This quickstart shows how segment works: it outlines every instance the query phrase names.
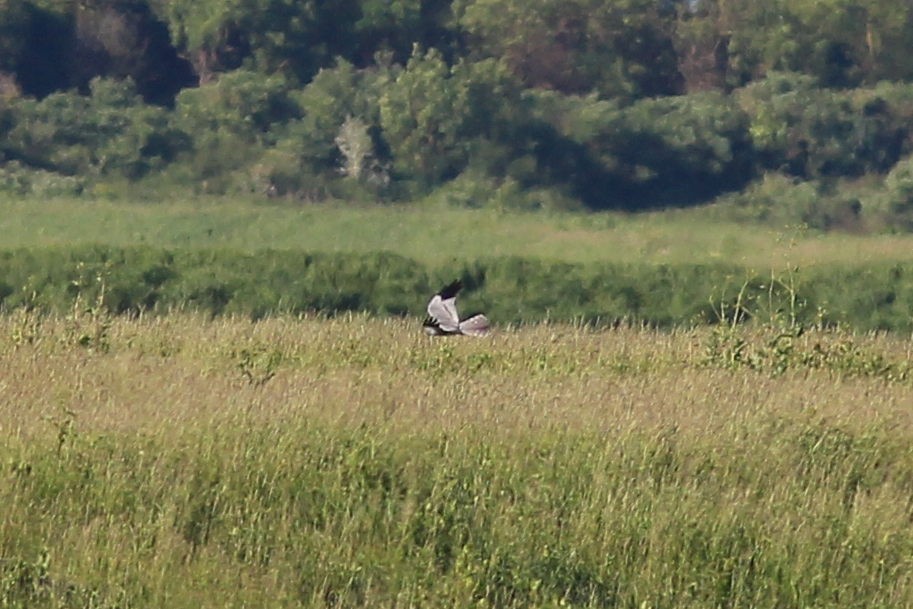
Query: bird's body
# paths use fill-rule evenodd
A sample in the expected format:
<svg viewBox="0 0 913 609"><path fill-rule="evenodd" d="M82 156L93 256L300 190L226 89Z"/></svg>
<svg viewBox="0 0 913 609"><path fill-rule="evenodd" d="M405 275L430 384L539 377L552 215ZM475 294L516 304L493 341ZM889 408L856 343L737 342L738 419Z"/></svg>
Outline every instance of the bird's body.
<svg viewBox="0 0 913 609"><path fill-rule="evenodd" d="M486 316L480 313L472 315L461 321L456 306L456 296L462 287L461 281L457 280L446 286L431 298L427 307L428 316L423 323L423 329L425 333L434 336L462 335L481 336L487 334L490 329L490 323Z"/></svg>
<svg viewBox="0 0 913 609"><path fill-rule="evenodd" d="M427 317L423 323L423 329L425 333L431 336L445 336L459 334L459 332L449 331L442 329L437 321L430 317Z"/></svg>

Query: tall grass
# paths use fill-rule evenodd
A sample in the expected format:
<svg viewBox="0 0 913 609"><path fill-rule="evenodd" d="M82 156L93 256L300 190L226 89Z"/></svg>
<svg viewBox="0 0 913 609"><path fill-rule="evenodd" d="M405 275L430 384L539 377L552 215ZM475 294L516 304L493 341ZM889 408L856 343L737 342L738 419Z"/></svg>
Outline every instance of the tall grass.
<svg viewBox="0 0 913 609"><path fill-rule="evenodd" d="M361 317L246 320L178 315L129 321L100 314L49 318L23 309L0 319L0 465L0 606L25 607L558 607L898 607L913 604L913 531L909 526L913 465L908 342L893 337L813 331L784 338L748 329L658 332L626 327L601 331L558 324L503 330L486 340L430 340L419 332L417 321Z"/></svg>

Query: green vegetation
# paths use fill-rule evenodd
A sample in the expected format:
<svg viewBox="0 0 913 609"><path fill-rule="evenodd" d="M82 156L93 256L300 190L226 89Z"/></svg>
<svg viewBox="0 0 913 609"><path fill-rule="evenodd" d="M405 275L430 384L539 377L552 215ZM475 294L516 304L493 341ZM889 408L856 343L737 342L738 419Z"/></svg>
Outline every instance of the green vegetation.
<svg viewBox="0 0 913 609"><path fill-rule="evenodd" d="M633 214L608 212L592 213L529 213L452 207L434 197L421 205L371 206L345 204L321 205L293 205L244 199L194 198L157 202L141 199L131 203L101 199L85 200L65 198L45 200L29 199L0 203L0 243L6 248L39 248L99 245L124 247L151 246L172 249L215 249L248 252L271 249L293 252L370 254L383 251L405 256L437 269L480 259L507 256L571 263L676 264L735 264L760 273L795 266L802 268L824 265L849 267L877 263L904 263L913 261L913 239L906 235L870 235L815 231L796 226L746 228L742 218L755 212L736 204L699 209ZM766 190L764 196L777 196Z"/></svg>
<svg viewBox="0 0 913 609"><path fill-rule="evenodd" d="M431 0L319 2L196 0L4 0L0 8L0 194L8 196L107 196L127 192L159 199L190 194L230 195L291 200L402 203L432 197L457 206L534 210L645 210L723 201L741 210L741 219L855 231L907 231L911 227L906 176L913 148L913 64L907 51L913 41L913 12L891 0L780 0L758 4L747 0L613 0Z"/></svg>
<svg viewBox="0 0 913 609"><path fill-rule="evenodd" d="M87 305L116 314L165 313L181 310L262 317L277 313L319 313L329 315L358 311L390 315L422 315L427 298L446 281L459 277L469 289L463 300L463 308L482 309L501 325L546 320L612 325L623 321L666 327L725 322L735 309L737 323L754 317L763 323L787 315L799 323L869 330L913 331L913 279L907 266L892 262L841 266L823 265L802 270L787 266L780 271L754 271L730 263L656 264L632 263L571 263L520 257L486 257L434 267L393 253L328 253L274 250L246 252L214 248L170 249L150 247L85 246L0 250L0 310L33 309L61 314Z"/></svg>
<svg viewBox="0 0 913 609"><path fill-rule="evenodd" d="M913 606L911 371L913 316L913 8L891 0L337 0L0 0L0 533L0 608L364 607L859 608ZM454 277L464 281L461 308L488 312L497 330L482 340L430 340L417 323L431 292Z"/></svg>
<svg viewBox="0 0 913 609"><path fill-rule="evenodd" d="M626 327L598 332L558 324L530 327L475 341L428 340L409 322L358 317L333 319L206 320L183 315L127 321L81 314L48 318L24 312L0 318L0 352L5 370L0 402L3 517L0 521L0 600L7 607L378 607L695 607L903 606L913 602L909 516L913 435L907 411L909 344L892 338L814 331L773 343L773 330L733 331L754 355L752 366L734 364L713 331L659 333Z"/></svg>

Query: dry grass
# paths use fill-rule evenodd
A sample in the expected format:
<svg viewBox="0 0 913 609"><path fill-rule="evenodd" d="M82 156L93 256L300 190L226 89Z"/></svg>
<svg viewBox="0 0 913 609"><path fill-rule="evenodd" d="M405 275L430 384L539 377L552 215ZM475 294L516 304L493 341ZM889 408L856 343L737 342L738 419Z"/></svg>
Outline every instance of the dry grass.
<svg viewBox="0 0 913 609"><path fill-rule="evenodd" d="M76 345L80 331L71 319L44 318L33 345L17 345L8 339L3 357L8 372L0 382L5 397L0 419L14 435L33 432L60 408L68 408L86 431L148 431L171 425L182 427L195 421L248 416L255 409L259 422L268 423L288 417L327 417L352 423L385 423L405 428L452 429L495 422L503 429L616 429L620 427L657 425L704 429L710 418L727 420L734 416L796 416L811 407L822 415L870 423L886 416L898 416L908 410L897 402L908 390L908 383L890 383L827 370L795 369L780 377L748 371L737 373L707 361L711 329L665 332L625 327L602 332L562 325L543 325L503 330L484 340L430 340L417 330L416 321L363 317L248 320L177 315L132 321L116 318L107 330L105 351ZM823 334L804 336L803 345L852 339L863 351L882 354L887 362L913 359L910 341L889 335ZM0 336L16 335L17 318L0 318ZM717 413L716 403L738 408Z"/></svg>
<svg viewBox="0 0 913 609"><path fill-rule="evenodd" d="M224 607L233 606L556 606L663 607L908 606L913 604L913 535L909 527L913 466L909 340L810 332L793 338L786 355L774 350L763 328L722 337L748 345L733 359L712 330L657 332L628 327L603 331L548 325L503 330L484 340L432 340L419 333L417 321L367 318L239 320L176 316L139 319L38 319L23 313L0 319L0 464L0 503L8 507L0 518L0 606Z"/></svg>

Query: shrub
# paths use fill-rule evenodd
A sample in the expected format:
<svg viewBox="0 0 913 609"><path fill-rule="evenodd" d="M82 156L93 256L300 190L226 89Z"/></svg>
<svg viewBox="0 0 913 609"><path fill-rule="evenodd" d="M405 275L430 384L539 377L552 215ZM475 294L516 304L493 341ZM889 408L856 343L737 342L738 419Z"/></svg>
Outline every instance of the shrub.
<svg viewBox="0 0 913 609"><path fill-rule="evenodd" d="M789 284L772 282L771 276L728 265L569 264L518 258L496 258L435 270L394 254L313 254L266 251L244 253L220 250L164 250L148 247L95 247L29 249L0 252L0 308L8 310L23 306L61 312L71 311L74 302L101 302L109 312L165 312L178 307L214 314L240 314L258 317L274 312L318 312L327 314L354 311L399 315L423 315L428 296L440 285L459 276L468 288L460 303L465 313L480 308L499 324L556 320L611 324L624 320L666 327L729 321L720 311L739 306L742 310L774 316L785 306L795 323L844 324L860 330L883 329L910 331L913 327L908 311L913 307L913 277L900 266L881 264L849 269L821 267L805 273L791 271Z"/></svg>
<svg viewBox="0 0 913 609"><path fill-rule="evenodd" d="M913 230L913 156L909 156L897 163L885 178L881 191L874 194L867 200L867 211L876 218L883 225L894 229Z"/></svg>
<svg viewBox="0 0 913 609"><path fill-rule="evenodd" d="M238 70L220 75L218 79L197 88L183 90L176 99L176 124L195 139L199 135L226 131L247 144L269 142L271 130L277 125L298 117L300 110L290 97L288 84L281 76L269 76L246 70Z"/></svg>
<svg viewBox="0 0 913 609"><path fill-rule="evenodd" d="M69 176L39 169L28 169L16 160L0 166L0 193L10 196L16 196L35 195L41 197L76 196L82 193L85 187L85 180L76 176Z"/></svg>
<svg viewBox="0 0 913 609"><path fill-rule="evenodd" d="M862 203L854 194L845 194L821 181L803 181L793 176L770 172L738 193L727 196L721 201L724 212L736 220L758 221L778 226L790 225L825 230L836 228L850 229L857 228L862 221Z"/></svg>
<svg viewBox="0 0 913 609"><path fill-rule="evenodd" d="M620 112L614 138L609 143L627 179L645 193L679 202L702 200L719 192L742 186L751 176L751 149L748 133L748 118L731 99L719 93L709 92L684 96L642 100Z"/></svg>
<svg viewBox="0 0 913 609"><path fill-rule="evenodd" d="M529 95L534 117L554 128L554 134L539 130L539 147L547 149L539 155L540 163L553 166L557 178L577 184L577 193L592 206L641 208L653 205L685 204L703 200L719 192L739 187L750 178L752 169L747 117L732 100L719 93L704 93L686 96L645 99L623 108L612 102L593 97L562 97L548 92ZM550 151L554 158L548 161L543 155Z"/></svg>
<svg viewBox="0 0 913 609"><path fill-rule="evenodd" d="M526 121L520 101L520 89L502 64L492 60L477 62L460 62L450 68L438 51L423 52L417 46L405 68L384 86L379 102L382 135L391 152L394 168L403 178L413 181L424 190L456 176L467 167L475 150L480 148L492 150L487 143L508 141L513 135L515 126Z"/></svg>
<svg viewBox="0 0 913 609"><path fill-rule="evenodd" d="M387 69L357 70L352 64L340 59L334 67L322 69L304 88L293 93L294 102L301 108L302 115L283 128L279 145L282 149L299 157L304 165L317 172L332 172L341 166L342 156L336 141L345 122L349 119L361 121L373 139L374 148L373 153L382 158L377 141L377 131L380 121L378 103L380 93L379 88L388 77Z"/></svg>
<svg viewBox="0 0 913 609"><path fill-rule="evenodd" d="M183 136L170 126L166 110L144 104L130 81L117 81L93 79L88 97L74 93L55 93L39 101L27 98L16 101L12 108L12 123L6 144L7 154L25 165L59 173L84 177L115 175L137 178L168 163L186 145Z"/></svg>
<svg viewBox="0 0 913 609"><path fill-rule="evenodd" d="M491 208L501 211L514 210L537 211L581 211L580 201L557 187L524 186L517 180L510 177L500 179L487 174L486 172L470 169L438 188L424 199L425 204L440 203L456 207L475 208Z"/></svg>
<svg viewBox="0 0 913 609"><path fill-rule="evenodd" d="M804 178L815 178L831 176L856 176L868 171L884 169L892 164L896 146L891 143L895 128L880 116L877 103L868 104L868 110L857 107L852 93L819 88L813 78L789 73L773 73L761 81L755 82L734 93L750 120L751 139L758 156L757 161L762 168L786 172Z"/></svg>

